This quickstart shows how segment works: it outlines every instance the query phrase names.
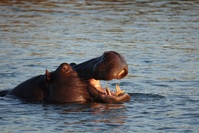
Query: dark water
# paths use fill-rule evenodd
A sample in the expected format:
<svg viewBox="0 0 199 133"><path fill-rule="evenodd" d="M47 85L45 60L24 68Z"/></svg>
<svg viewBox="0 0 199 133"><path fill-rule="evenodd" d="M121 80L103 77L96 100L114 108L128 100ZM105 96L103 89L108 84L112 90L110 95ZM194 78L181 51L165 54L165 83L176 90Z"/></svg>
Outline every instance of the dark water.
<svg viewBox="0 0 199 133"><path fill-rule="evenodd" d="M0 97L0 132L100 132L195 132L199 132L199 22L199 2L195 0L170 1L152 0L85 0L53 1L49 0L29 2L21 0L9 1L0 0L0 90L12 88L27 79L36 75L44 74L45 69L52 71L63 62L74 62L78 63L101 55L104 51L113 50L119 52L125 57L129 67L129 74L125 79L106 82L102 84L108 84L110 88L114 88L114 83L119 83L122 89L131 94L132 98L130 102L121 104L64 104L60 105L44 104L35 104L27 103L14 99Z"/></svg>

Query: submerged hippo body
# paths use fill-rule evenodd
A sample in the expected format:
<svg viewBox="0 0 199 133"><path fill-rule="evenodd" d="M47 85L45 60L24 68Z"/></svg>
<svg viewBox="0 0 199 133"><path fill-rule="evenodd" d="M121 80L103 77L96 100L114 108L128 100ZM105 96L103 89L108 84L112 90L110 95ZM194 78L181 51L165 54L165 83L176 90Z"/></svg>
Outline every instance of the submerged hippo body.
<svg viewBox="0 0 199 133"><path fill-rule="evenodd" d="M11 95L23 100L28 101L35 101L56 102L60 103L73 102L101 102L110 103L121 102L125 102L130 100L130 96L120 89L118 85L116 85L116 92L111 92L106 86L106 89L102 88L98 80L104 80L121 79L125 77L128 73L128 68L126 63L123 57L119 53L112 51L108 51L110 52L105 52L102 56L95 58L79 64L71 63L72 64L62 63L54 72L49 72L46 70L45 74L34 77L20 84L16 87L7 93L6 95ZM5 95L5 92L1 93Z"/></svg>

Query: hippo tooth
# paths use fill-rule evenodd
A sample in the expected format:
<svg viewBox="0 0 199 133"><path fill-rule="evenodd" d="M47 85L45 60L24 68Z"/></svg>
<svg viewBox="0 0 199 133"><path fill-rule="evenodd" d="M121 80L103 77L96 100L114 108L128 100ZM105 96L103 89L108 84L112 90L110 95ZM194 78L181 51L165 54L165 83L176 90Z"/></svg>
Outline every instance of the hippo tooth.
<svg viewBox="0 0 199 133"><path fill-rule="evenodd" d="M108 95L111 95L110 89L106 86L106 91Z"/></svg>
<svg viewBox="0 0 199 133"><path fill-rule="evenodd" d="M125 71L126 70L122 70L118 75L119 76L121 76Z"/></svg>
<svg viewBox="0 0 199 133"><path fill-rule="evenodd" d="M124 93L124 90L121 90L118 84L116 84L116 90L115 94L118 96L120 94Z"/></svg>

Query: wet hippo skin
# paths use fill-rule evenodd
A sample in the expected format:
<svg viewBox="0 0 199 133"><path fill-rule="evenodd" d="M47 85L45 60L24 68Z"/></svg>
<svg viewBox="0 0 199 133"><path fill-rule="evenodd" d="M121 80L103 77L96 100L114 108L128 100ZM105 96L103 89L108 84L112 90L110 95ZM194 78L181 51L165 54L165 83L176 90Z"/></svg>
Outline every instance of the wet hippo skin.
<svg viewBox="0 0 199 133"><path fill-rule="evenodd" d="M10 91L5 94L5 91L0 94L9 96L13 96L25 101L30 101L36 102L40 101L49 102L61 103L76 102L96 102L109 103L126 102L130 100L130 96L122 90L120 88L117 84L115 92L110 91L108 87L104 88L100 85L100 80L104 80L121 79L125 77L128 73L128 68L125 60L119 53L112 51L107 51L109 52L104 52L102 56L89 60L79 64L73 63L69 64L67 63L63 63L54 71L50 72L46 70L44 75L40 75L27 80L23 82Z"/></svg>

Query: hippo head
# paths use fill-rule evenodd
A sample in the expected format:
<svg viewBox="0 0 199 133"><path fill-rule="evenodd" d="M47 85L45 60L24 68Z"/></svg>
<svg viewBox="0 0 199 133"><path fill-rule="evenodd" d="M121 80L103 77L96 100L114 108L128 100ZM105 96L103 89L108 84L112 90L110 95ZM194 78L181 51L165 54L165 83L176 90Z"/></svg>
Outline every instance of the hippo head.
<svg viewBox="0 0 199 133"><path fill-rule="evenodd" d="M116 91L112 93L108 87L104 88L100 85L100 80L104 80L121 79L125 77L128 73L128 68L126 63L123 57L119 54L110 50L109 52L105 52L102 56L95 58L79 64L71 63L70 65L66 63L62 63L56 70L50 73L46 71L45 77L48 83L46 101L67 102L99 102L112 103L130 101L130 96L122 90L120 88L117 84L116 87Z"/></svg>
<svg viewBox="0 0 199 133"><path fill-rule="evenodd" d="M69 102L87 102L88 98L89 100L89 95L87 91L87 84L80 79L77 74L68 63L62 63L56 70L52 72L48 72L48 70L46 70L46 74L44 76L48 83L48 87L46 87L46 97L43 101L54 102L64 103Z"/></svg>
<svg viewBox="0 0 199 133"><path fill-rule="evenodd" d="M121 79L125 77L128 73L128 67L125 60L119 53L113 51L109 51L107 52L103 52L105 53L101 56L87 61L76 65L76 64L73 63L72 68L73 66L73 70L77 72L79 78L83 80L88 86L87 85L87 90L92 98L93 101L104 102L108 103L121 102L129 101L130 100L130 96L122 90L120 88L116 83L116 91L114 92L110 91L109 87L103 88L100 84L100 80L104 80Z"/></svg>

